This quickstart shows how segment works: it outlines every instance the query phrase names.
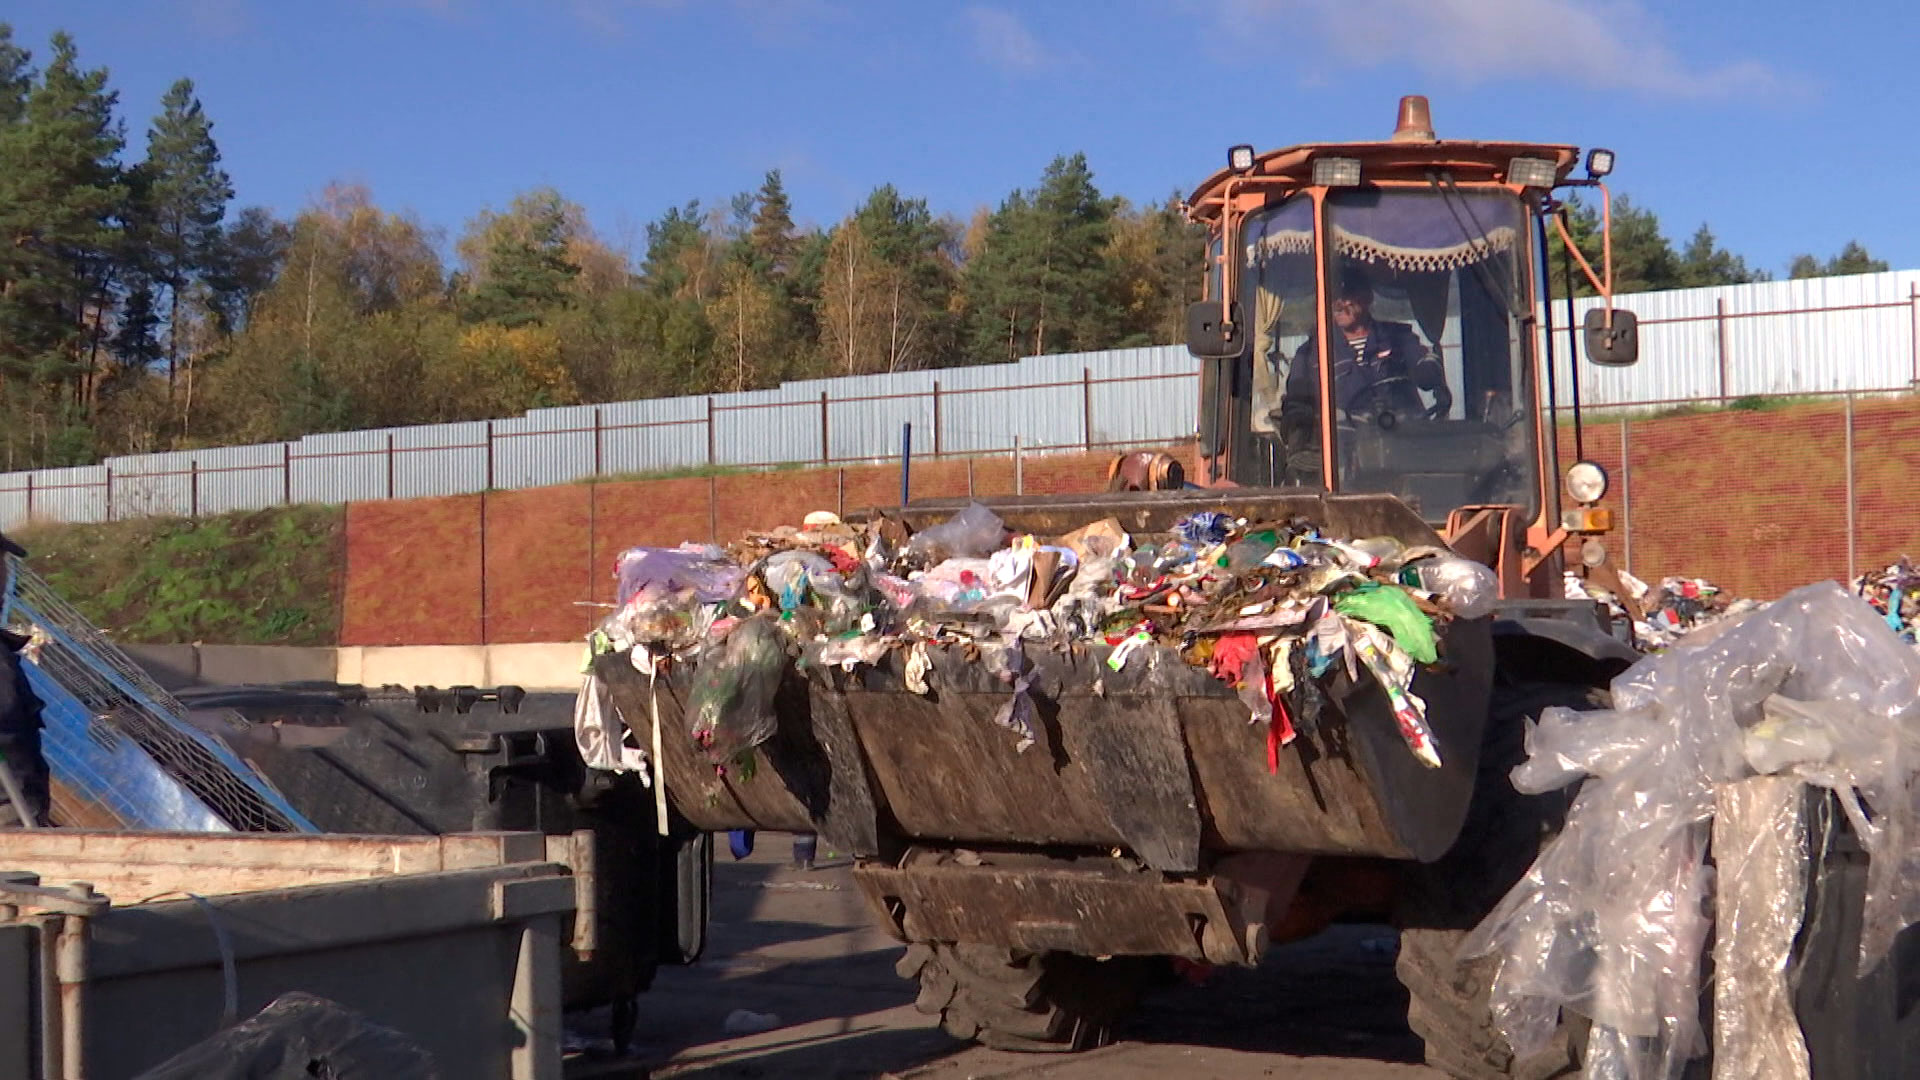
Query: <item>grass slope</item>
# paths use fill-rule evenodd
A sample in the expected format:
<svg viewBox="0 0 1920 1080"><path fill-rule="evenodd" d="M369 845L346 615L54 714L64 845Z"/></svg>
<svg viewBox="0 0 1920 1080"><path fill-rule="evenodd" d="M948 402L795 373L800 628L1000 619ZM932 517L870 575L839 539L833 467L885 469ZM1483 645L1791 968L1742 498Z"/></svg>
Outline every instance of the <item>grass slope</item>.
<svg viewBox="0 0 1920 1080"><path fill-rule="evenodd" d="M336 506L295 506L193 519L149 518L100 524L36 526L16 534L31 555L27 563L92 621L119 639L128 642L294 645L331 645L337 642L344 574L344 509Z"/></svg>

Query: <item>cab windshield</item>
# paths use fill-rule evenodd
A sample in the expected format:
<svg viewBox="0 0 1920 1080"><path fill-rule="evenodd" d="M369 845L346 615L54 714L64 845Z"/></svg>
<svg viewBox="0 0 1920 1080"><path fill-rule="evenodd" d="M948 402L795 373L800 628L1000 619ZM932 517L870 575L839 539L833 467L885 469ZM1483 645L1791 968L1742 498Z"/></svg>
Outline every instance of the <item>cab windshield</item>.
<svg viewBox="0 0 1920 1080"><path fill-rule="evenodd" d="M1243 309L1251 314L1250 439L1233 478L1243 484L1331 486L1335 490L1394 494L1432 522L1467 504L1509 504L1537 513L1538 487L1534 401L1525 338L1529 294L1524 277L1528 219L1520 201L1510 193L1437 188L1431 191L1350 189L1331 192L1325 200L1327 258L1315 252L1312 202L1304 195L1249 218L1243 231ZM1336 477L1322 477L1323 410L1333 413ZM1329 394L1320 386L1319 336L1324 330L1329 340L1335 384ZM1328 278L1329 307L1317 310L1315 280L1323 265Z"/></svg>

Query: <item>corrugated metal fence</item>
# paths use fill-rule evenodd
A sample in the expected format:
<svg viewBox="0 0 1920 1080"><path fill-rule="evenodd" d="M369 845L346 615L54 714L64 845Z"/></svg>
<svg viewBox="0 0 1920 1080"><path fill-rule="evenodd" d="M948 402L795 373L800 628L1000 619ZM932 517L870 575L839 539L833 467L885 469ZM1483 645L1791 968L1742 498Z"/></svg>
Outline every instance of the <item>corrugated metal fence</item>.
<svg viewBox="0 0 1920 1080"><path fill-rule="evenodd" d="M1170 443L1193 436L1196 363L1181 346L1028 357L1017 363L796 382L765 391L535 410L517 418L309 436L295 442L113 458L98 466L0 474L0 530L33 521L88 522L157 514L194 515L301 502L341 502L535 487L592 477L689 469L880 461L899 454L902 424L912 424L915 454L974 455L1097 449ZM1639 294L1620 300L1641 317L1642 362L1631 369L1603 369L1580 363L1580 397L1587 408L1727 401L1756 396L1907 390L1920 380L1920 271ZM1554 305L1560 361L1556 400L1571 406L1565 309ZM1576 319L1595 301L1576 302Z"/></svg>

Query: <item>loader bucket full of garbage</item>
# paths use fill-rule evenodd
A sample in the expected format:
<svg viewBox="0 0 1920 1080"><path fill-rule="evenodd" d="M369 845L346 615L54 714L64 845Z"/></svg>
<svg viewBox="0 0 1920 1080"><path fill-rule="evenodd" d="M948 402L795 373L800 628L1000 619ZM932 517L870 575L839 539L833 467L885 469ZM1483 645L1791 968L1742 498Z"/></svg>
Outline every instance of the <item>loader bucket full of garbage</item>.
<svg viewBox="0 0 1920 1080"><path fill-rule="evenodd" d="M628 549L617 558L618 607L593 636L595 682L583 695L582 747L592 765L639 770L665 784L680 814L704 828L786 828L830 834L853 818L851 850L884 818L915 838L1124 846L1160 869L1193 869L1201 847L1436 857L1457 830L1471 791L1491 675L1490 613L1498 595L1493 572L1446 549L1421 522L1392 520L1396 535L1341 535L1328 521L1380 523L1389 499L1319 496L1263 504L1273 516L1250 516L1221 501L1099 518L1049 536L1013 527L985 505L971 504L917 532L893 515L852 523L826 512L727 544Z"/></svg>

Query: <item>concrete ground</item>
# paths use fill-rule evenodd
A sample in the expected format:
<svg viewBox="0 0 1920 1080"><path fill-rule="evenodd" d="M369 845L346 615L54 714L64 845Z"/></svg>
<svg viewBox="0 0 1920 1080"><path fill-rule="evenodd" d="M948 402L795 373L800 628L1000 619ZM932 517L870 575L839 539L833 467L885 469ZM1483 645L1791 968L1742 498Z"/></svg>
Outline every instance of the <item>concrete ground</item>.
<svg viewBox="0 0 1920 1080"><path fill-rule="evenodd" d="M1443 1075L1420 1065L1420 1043L1404 1025L1405 997L1393 976L1394 936L1384 927L1346 927L1273 953L1258 970L1221 970L1207 986L1156 990L1110 1048L1071 1056L1008 1054L953 1040L911 1005L917 989L892 971L902 946L873 928L843 860L830 861L810 874L789 869L789 838L763 833L752 857L736 863L722 848L715 874L714 914L706 957L696 967L665 969L641 1000L634 1056L625 1062L572 1061L569 1077L711 1080L788 1077L969 1079L974 1078L1223 1078L1283 1077L1337 1080L1436 1080ZM776 1017L769 1031L730 1034L728 1017L741 1010Z"/></svg>

